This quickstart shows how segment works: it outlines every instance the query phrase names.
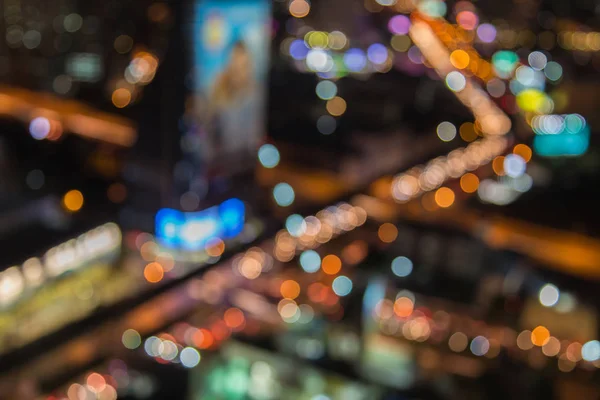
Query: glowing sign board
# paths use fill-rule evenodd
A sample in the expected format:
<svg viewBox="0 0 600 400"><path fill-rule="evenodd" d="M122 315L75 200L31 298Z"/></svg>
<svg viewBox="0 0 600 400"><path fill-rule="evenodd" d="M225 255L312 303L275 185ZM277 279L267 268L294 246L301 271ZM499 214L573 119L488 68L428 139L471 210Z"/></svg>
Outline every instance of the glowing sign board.
<svg viewBox="0 0 600 400"><path fill-rule="evenodd" d="M156 215L155 222L155 233L160 242L166 246L180 248L188 250L198 250L203 249L207 242L212 238L228 239L236 236L243 230L245 218L245 205L240 199L232 198L219 205L197 212L183 212L178 210L165 208L160 210Z"/></svg>
<svg viewBox="0 0 600 400"><path fill-rule="evenodd" d="M570 114L566 115L543 115L534 117L532 121L532 127L536 135L533 142L533 147L536 153L541 156L553 157L560 156L579 156L585 153L589 146L590 129L583 117L577 114Z"/></svg>

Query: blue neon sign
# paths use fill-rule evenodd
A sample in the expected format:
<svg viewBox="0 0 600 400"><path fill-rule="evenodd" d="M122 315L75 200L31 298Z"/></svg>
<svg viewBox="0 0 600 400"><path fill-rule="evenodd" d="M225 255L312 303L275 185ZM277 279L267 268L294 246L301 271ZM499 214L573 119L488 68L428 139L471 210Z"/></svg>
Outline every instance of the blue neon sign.
<svg viewBox="0 0 600 400"><path fill-rule="evenodd" d="M214 238L229 239L235 237L243 230L245 219L245 205L240 199L232 198L219 205L197 212L184 212L173 209L165 208L158 211L155 218L155 233L160 242L166 246L182 248L188 250L198 250L203 249L207 242Z"/></svg>

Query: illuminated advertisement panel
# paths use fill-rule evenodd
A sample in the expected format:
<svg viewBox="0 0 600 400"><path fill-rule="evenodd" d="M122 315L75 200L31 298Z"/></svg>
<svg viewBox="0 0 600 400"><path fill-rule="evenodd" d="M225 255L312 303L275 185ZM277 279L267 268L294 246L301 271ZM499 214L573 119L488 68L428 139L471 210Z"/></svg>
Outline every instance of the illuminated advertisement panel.
<svg viewBox="0 0 600 400"><path fill-rule="evenodd" d="M155 220L155 229L157 238L165 246L187 250L202 250L208 241L215 238L228 239L235 237L243 230L245 219L245 207L242 201L234 198L226 201L219 205L197 212L183 212L178 210L165 208L157 212Z"/></svg>
<svg viewBox="0 0 600 400"><path fill-rule="evenodd" d="M586 122L585 118L577 114L570 114L566 115L543 115L534 117L532 121L532 127L535 133L533 147L537 155L548 157L567 156L579 156L585 153L589 146L590 129Z"/></svg>
<svg viewBox="0 0 600 400"><path fill-rule="evenodd" d="M270 29L270 2L266 0L199 0L192 9L193 19L193 101L189 102L186 111L188 129L182 150L201 164L226 173L242 169L248 166L264 133L265 89L268 61Z"/></svg>

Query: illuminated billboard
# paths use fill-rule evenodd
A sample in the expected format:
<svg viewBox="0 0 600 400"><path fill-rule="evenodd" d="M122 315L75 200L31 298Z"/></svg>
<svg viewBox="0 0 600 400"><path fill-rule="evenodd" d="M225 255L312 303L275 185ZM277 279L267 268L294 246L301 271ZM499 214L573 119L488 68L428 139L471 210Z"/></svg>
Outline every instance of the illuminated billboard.
<svg viewBox="0 0 600 400"><path fill-rule="evenodd" d="M558 156L579 156L585 153L589 146L590 129L583 117L577 114L570 114L566 115L543 115L534 117L532 121L532 127L536 135L533 142L533 147L536 153L541 156L553 157Z"/></svg>
<svg viewBox="0 0 600 400"><path fill-rule="evenodd" d="M270 2L266 0L198 0L192 10L193 92L186 111L187 131L181 149L198 164L226 173L247 167L255 158L257 147L264 133L265 87L268 64L270 29Z"/></svg>
<svg viewBox="0 0 600 400"><path fill-rule="evenodd" d="M209 240L217 238L222 239L229 239L235 237L243 230L245 218L245 205L241 200L233 198L226 201L219 205L197 212L183 212L178 210L166 208L159 211L155 218L155 232L158 239L165 246L187 250L202 250Z"/></svg>

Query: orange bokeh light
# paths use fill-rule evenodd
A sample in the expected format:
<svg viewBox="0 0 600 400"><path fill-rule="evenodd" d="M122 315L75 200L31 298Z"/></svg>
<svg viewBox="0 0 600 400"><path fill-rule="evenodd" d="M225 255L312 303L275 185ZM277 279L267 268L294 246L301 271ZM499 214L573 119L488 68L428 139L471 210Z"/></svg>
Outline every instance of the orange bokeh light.
<svg viewBox="0 0 600 400"><path fill-rule="evenodd" d="M212 333L208 330L202 328L195 332L193 337L193 341L196 346L201 349L206 349L210 348L213 344L214 340Z"/></svg>
<svg viewBox="0 0 600 400"><path fill-rule="evenodd" d="M294 299L298 297L300 293L300 286L297 281L291 280L286 280L281 284L280 289L281 296L288 299Z"/></svg>
<svg viewBox="0 0 600 400"><path fill-rule="evenodd" d="M232 329L238 329L243 328L245 321L245 317L243 313L240 309L236 308L231 308L226 310L223 317L226 325Z"/></svg>
<svg viewBox="0 0 600 400"><path fill-rule="evenodd" d="M84 203L84 198L82 194L79 190L69 190L64 196L62 201L64 208L71 212L75 212L80 210Z"/></svg>
<svg viewBox="0 0 600 400"><path fill-rule="evenodd" d="M340 116L345 113L347 106L347 105L346 101L342 98L338 96L337 96L329 100L326 104L326 108L329 113L333 116Z"/></svg>
<svg viewBox="0 0 600 400"><path fill-rule="evenodd" d="M207 244L206 245L205 250L208 255L212 257L218 257L222 255L225 249L225 243L219 238L214 238L210 240L209 240Z"/></svg>
<svg viewBox="0 0 600 400"><path fill-rule="evenodd" d="M291 15L297 18L302 18L306 16L307 16L310 11L310 4L305 0L294 0L290 3L289 7L289 11Z"/></svg>
<svg viewBox="0 0 600 400"><path fill-rule="evenodd" d="M492 165L493 171L499 176L504 176L505 174L504 167L504 163L505 157L503 156L498 156L493 160Z"/></svg>
<svg viewBox="0 0 600 400"><path fill-rule="evenodd" d="M396 226L390 223L384 223L379 227L378 234L379 239L385 243L390 243L397 239L398 233Z"/></svg>
<svg viewBox="0 0 600 400"><path fill-rule="evenodd" d="M518 144L514 147L513 152L514 154L520 156L525 162L529 162L531 160L532 156L532 151L530 147L524 144Z"/></svg>
<svg viewBox="0 0 600 400"><path fill-rule="evenodd" d="M478 190L479 184L479 179L475 174L471 173L465 173L460 179L460 185L462 190L467 193L473 193Z"/></svg>
<svg viewBox="0 0 600 400"><path fill-rule="evenodd" d="M453 51L450 56L450 61L454 67L460 69L464 69L468 67L469 66L470 58L469 54L465 51L460 49Z"/></svg>
<svg viewBox="0 0 600 400"><path fill-rule="evenodd" d="M101 392L105 389L106 385L106 381L104 377L98 373L94 372L87 377L87 385L92 388L96 393Z"/></svg>
<svg viewBox="0 0 600 400"><path fill-rule="evenodd" d="M546 344L550 339L550 333L548 329L543 326L539 326L534 329L533 330L531 334L531 340L533 344L540 347Z"/></svg>
<svg viewBox="0 0 600 400"><path fill-rule="evenodd" d="M124 88L120 88L115 90L112 94L112 102L115 107L119 108L123 108L130 104L132 97L131 92L128 90Z"/></svg>
<svg viewBox="0 0 600 400"><path fill-rule="evenodd" d="M475 140L478 136L475 128L475 124L474 124L470 122L466 122L461 125L459 129L459 133L462 139L467 142L471 142Z"/></svg>
<svg viewBox="0 0 600 400"><path fill-rule="evenodd" d="M160 263L154 262L150 262L152 263L147 264L144 270L144 276L147 281L151 283L156 283L162 280L164 276L164 272L162 267Z"/></svg>
<svg viewBox="0 0 600 400"><path fill-rule="evenodd" d="M325 273L330 275L334 275L338 273L341 269L342 265L340 258L334 255L328 255L323 258L322 263L322 268Z"/></svg>
<svg viewBox="0 0 600 400"><path fill-rule="evenodd" d="M455 199L455 194L451 189L446 187L442 187L435 192L435 200L437 205L443 208L448 208L454 203Z"/></svg>
<svg viewBox="0 0 600 400"><path fill-rule="evenodd" d="M394 311L396 315L403 318L407 317L411 315L414 309L414 304L412 300L406 297L400 297L395 301L394 306Z"/></svg>

